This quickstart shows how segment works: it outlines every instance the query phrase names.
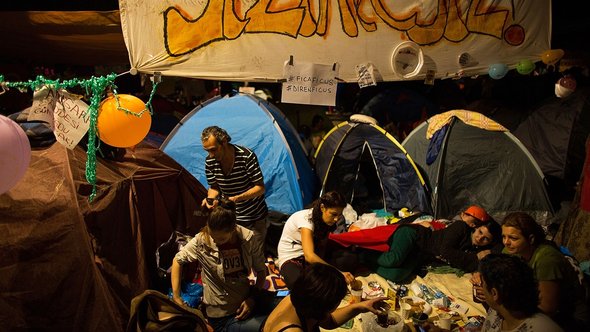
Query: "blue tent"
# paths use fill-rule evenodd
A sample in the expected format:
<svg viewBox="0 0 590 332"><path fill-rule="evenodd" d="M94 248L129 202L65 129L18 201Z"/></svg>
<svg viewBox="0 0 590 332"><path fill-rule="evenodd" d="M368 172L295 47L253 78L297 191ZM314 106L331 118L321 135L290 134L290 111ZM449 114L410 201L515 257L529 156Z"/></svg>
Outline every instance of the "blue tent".
<svg viewBox="0 0 590 332"><path fill-rule="evenodd" d="M313 201L316 193L317 179L304 151L302 143L296 130L283 113L271 103L251 95L236 95L231 97L215 97L198 106L184 117L163 143L161 149L185 168L202 183L206 186L207 182L204 169L206 153L203 149L200 138L202 130L208 126L215 125L222 127L230 134L232 143L250 148L256 153L264 176L266 192L266 201L269 209L287 214L300 210Z"/></svg>

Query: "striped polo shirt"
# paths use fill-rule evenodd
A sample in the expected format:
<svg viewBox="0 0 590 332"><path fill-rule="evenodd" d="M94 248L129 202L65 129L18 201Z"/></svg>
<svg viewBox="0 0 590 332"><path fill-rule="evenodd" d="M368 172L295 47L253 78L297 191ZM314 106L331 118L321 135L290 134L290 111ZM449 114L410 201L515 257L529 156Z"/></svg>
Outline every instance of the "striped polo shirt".
<svg viewBox="0 0 590 332"><path fill-rule="evenodd" d="M207 157L205 163L205 170L207 181L210 187L214 189L218 189L224 197L229 197L241 194L253 187L256 182L263 182L263 175L258 162L257 157L254 152L247 148L236 145L232 145L235 149L235 158L232 170L228 176L224 175L222 171L221 164L213 158ZM262 219L267 216L268 209L263 195L251 199L242 201L236 203L236 208L237 222L240 224L248 224Z"/></svg>

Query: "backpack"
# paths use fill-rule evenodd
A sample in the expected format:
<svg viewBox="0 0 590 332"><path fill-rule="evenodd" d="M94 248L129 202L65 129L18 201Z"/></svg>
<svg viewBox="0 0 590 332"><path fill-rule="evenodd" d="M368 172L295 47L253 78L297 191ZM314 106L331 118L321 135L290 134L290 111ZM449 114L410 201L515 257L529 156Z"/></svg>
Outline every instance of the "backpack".
<svg viewBox="0 0 590 332"><path fill-rule="evenodd" d="M192 332L208 332L206 320L201 311L186 306L182 306L176 303L165 295L155 290L146 290L141 294L133 298L131 304L131 312L127 327L126 332L171 332L175 331Z"/></svg>

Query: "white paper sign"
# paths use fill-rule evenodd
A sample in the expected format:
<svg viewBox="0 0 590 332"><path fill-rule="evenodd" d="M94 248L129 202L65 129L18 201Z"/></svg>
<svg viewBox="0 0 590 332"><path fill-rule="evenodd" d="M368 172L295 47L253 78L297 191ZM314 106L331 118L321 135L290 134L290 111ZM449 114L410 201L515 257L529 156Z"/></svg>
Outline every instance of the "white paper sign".
<svg viewBox="0 0 590 332"><path fill-rule="evenodd" d="M337 82L335 78L337 74L337 69L332 65L322 65L305 62L289 63L287 60L284 67L284 76L286 80L282 86L282 102L286 103L307 104L314 105L335 106Z"/></svg>
<svg viewBox="0 0 590 332"><path fill-rule="evenodd" d="M365 64L360 64L356 66L357 73L358 77L358 83L360 88L363 88L369 86L376 86L377 84L376 79L374 74L373 65L368 63L363 63Z"/></svg>
<svg viewBox="0 0 590 332"><path fill-rule="evenodd" d="M53 126L53 111L55 107L56 103L57 93L54 89L51 89L45 86L40 89L36 90L33 95L33 102L29 112L28 121L40 121L48 123L51 126Z"/></svg>
<svg viewBox="0 0 590 332"><path fill-rule="evenodd" d="M74 149L79 142L89 129L90 121L90 117L87 113L88 105L79 99L65 91L59 91L55 109L53 113L54 124L53 129L57 141L64 145L69 149Z"/></svg>

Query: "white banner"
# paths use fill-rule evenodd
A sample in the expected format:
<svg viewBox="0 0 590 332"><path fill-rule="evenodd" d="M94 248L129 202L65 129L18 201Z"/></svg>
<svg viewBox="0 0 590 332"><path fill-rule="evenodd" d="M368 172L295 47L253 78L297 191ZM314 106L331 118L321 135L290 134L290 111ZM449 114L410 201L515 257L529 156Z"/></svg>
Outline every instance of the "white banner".
<svg viewBox="0 0 590 332"><path fill-rule="evenodd" d="M324 64L339 63L339 79L349 82L357 82L356 65L371 63L385 81L410 80L423 80L429 71L439 78L488 73L489 65L502 63L513 69L519 61L527 59L539 61L543 52L550 49L551 0L279 0L278 0L119 0L122 26L132 68L145 73L161 72L163 75L239 81L277 81L283 79L283 62L293 56L295 61ZM409 73L396 73L394 54L406 54L410 48L395 50L404 42L411 42L421 50L418 69ZM469 63L458 63L462 55L471 59Z"/></svg>

